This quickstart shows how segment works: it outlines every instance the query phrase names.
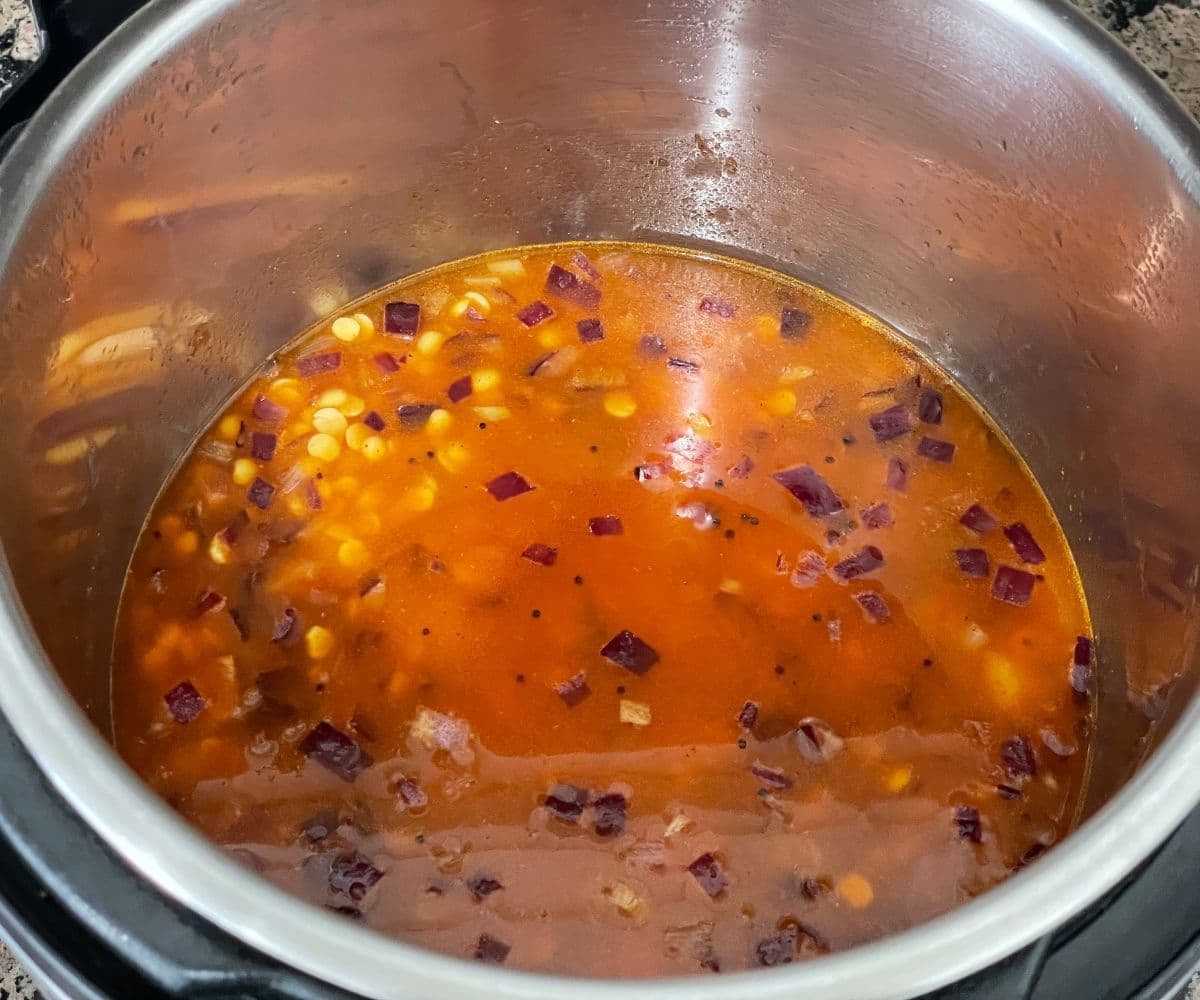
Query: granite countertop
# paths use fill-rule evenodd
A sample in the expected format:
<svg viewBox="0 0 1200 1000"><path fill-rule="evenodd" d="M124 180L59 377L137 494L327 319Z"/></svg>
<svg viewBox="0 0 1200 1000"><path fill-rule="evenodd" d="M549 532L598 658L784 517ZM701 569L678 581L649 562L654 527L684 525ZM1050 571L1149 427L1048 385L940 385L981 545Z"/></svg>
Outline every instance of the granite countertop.
<svg viewBox="0 0 1200 1000"><path fill-rule="evenodd" d="M1101 21L1153 72L1172 89L1194 116L1200 119L1200 0L1072 0L1076 5ZM12 48L14 59L26 54L20 46L30 44L20 31L27 7L24 0L0 0L0 60ZM31 1000L39 995L29 977L0 944L0 1000ZM1193 1000L1200 1000L1200 983L1193 984Z"/></svg>

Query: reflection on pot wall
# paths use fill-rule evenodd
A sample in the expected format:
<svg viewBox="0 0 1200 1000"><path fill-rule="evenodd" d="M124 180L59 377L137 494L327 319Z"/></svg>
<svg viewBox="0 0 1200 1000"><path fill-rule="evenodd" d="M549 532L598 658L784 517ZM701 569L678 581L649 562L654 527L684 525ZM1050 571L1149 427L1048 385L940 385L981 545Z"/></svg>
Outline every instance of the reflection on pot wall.
<svg viewBox="0 0 1200 1000"><path fill-rule="evenodd" d="M11 474L0 504L0 528L12 570L45 646L72 690L99 724L107 726L107 672L112 620L128 554L160 481L217 404L264 356L304 326L369 288L428 264L503 245L603 235L714 247L806 277L893 323L973 390L1021 448L1055 504L1078 555L1098 622L1102 727L1093 804L1103 800L1136 762L1148 720L1176 712L1194 690L1197 560L1187 536L1200 511L1200 400L1193 391L1199 311L1200 181L1175 176L1148 143L1097 112L1080 83L1052 76L994 12L954 17L952 0L901 0L863 15L856 4L814 6L799 17L786 0L626 2L588 7L462 0L450 14L431 2L260 0L217 16L201 40L152 68L63 162L20 235L0 293L0 455Z"/></svg>

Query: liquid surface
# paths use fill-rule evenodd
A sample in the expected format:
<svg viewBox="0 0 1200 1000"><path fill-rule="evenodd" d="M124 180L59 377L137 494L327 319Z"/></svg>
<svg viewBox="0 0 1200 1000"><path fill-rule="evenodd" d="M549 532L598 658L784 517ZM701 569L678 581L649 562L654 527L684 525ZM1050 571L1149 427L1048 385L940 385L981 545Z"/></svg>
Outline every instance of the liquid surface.
<svg viewBox="0 0 1200 1000"><path fill-rule="evenodd" d="M947 378L855 311L809 288L755 268L648 247L585 243L489 255L414 276L305 336L279 355L202 437L156 504L133 558L120 616L113 673L119 751L183 816L271 881L373 928L460 957L584 975L661 976L783 964L879 937L949 910L1032 860L1068 830L1085 775L1088 714L1089 625L1070 555L1044 496L1001 436Z"/></svg>

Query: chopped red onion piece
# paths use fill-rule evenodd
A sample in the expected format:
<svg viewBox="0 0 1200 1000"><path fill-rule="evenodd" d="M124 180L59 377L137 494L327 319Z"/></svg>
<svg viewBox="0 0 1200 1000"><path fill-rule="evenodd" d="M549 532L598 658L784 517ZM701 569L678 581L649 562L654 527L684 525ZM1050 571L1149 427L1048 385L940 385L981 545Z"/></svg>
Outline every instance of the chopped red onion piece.
<svg viewBox="0 0 1200 1000"><path fill-rule="evenodd" d="M758 702L754 701L749 701L742 706L742 710L737 715L737 724L747 731L754 729L754 725L758 720Z"/></svg>
<svg viewBox="0 0 1200 1000"><path fill-rule="evenodd" d="M913 427L910 414L904 405L896 405L867 417L868 421L877 442L882 443L892 440L912 431Z"/></svg>
<svg viewBox="0 0 1200 1000"><path fill-rule="evenodd" d="M933 425L941 425L943 413L943 399L940 392L931 388L925 388L919 398L917 412L919 420L925 423Z"/></svg>
<svg viewBox="0 0 1200 1000"><path fill-rule="evenodd" d="M978 504L974 504L964 512L960 519L960 523L970 530L980 535L985 535L995 528L999 522L984 508Z"/></svg>
<svg viewBox="0 0 1200 1000"><path fill-rule="evenodd" d="M341 779L351 782L374 763L372 756L348 736L326 721L320 721L298 746L300 752L316 761Z"/></svg>
<svg viewBox="0 0 1200 1000"><path fill-rule="evenodd" d="M539 565L549 567L555 564L557 557L557 549L541 543L531 543L522 553L522 557Z"/></svg>
<svg viewBox="0 0 1200 1000"><path fill-rule="evenodd" d="M647 482L659 479L667 474L669 470L663 463L647 463L634 468L634 478L639 482Z"/></svg>
<svg viewBox="0 0 1200 1000"><path fill-rule="evenodd" d="M1045 561L1045 555L1027 527L1020 521L1004 527L1003 531L1019 558L1026 564L1037 565Z"/></svg>
<svg viewBox="0 0 1200 1000"><path fill-rule="evenodd" d="M207 702L190 681L181 682L167 692L164 697L169 713L177 723L185 724L195 719L207 706Z"/></svg>
<svg viewBox="0 0 1200 1000"><path fill-rule="evenodd" d="M342 852L332 859L328 881L331 890L348 896L355 901L361 901L369 890L382 879L384 872L374 866L370 859L357 852Z"/></svg>
<svg viewBox="0 0 1200 1000"><path fill-rule="evenodd" d="M795 568L791 572L789 578L791 585L799 589L807 589L816 585L824 575L827 569L825 558L818 552L811 550L799 554Z"/></svg>
<svg viewBox="0 0 1200 1000"><path fill-rule="evenodd" d="M503 964L511 950L511 946L485 933L480 935L473 953L474 959L490 964Z"/></svg>
<svg viewBox="0 0 1200 1000"><path fill-rule="evenodd" d="M310 477L307 481L305 489L305 499L310 510L317 511L322 509L322 500L314 479Z"/></svg>
<svg viewBox="0 0 1200 1000"><path fill-rule="evenodd" d="M889 459L885 483L888 488L898 492L905 492L907 488L909 470L906 462L898 457L893 457Z"/></svg>
<svg viewBox="0 0 1200 1000"><path fill-rule="evenodd" d="M627 800L624 795L616 792L602 794L593 801L594 813L594 829L598 836L605 837L615 836L624 832L627 815Z"/></svg>
<svg viewBox="0 0 1200 1000"><path fill-rule="evenodd" d="M600 650L600 655L612 662L636 675L643 675L659 661L659 655L654 649L629 630L622 630L612 637Z"/></svg>
<svg viewBox="0 0 1200 1000"><path fill-rule="evenodd" d="M595 536L615 536L623 534L623 524L620 518L614 515L606 515L589 518L588 525L588 532Z"/></svg>
<svg viewBox="0 0 1200 1000"><path fill-rule="evenodd" d="M288 607L282 611L273 628L271 642L282 642L289 638L292 634L297 622L297 614L295 609Z"/></svg>
<svg viewBox="0 0 1200 1000"><path fill-rule="evenodd" d="M386 423L381 414L376 411L372 410L363 417L363 423L376 432L382 432L386 427Z"/></svg>
<svg viewBox="0 0 1200 1000"><path fill-rule="evenodd" d="M988 555L984 549L974 548L954 549L954 556L958 567L966 577L977 579L986 578L990 572L990 565Z"/></svg>
<svg viewBox="0 0 1200 1000"><path fill-rule="evenodd" d="M891 620L890 608L883 597L878 592L866 590L853 594L854 600L858 603L866 619L874 624L882 624Z"/></svg>
<svg viewBox="0 0 1200 1000"><path fill-rule="evenodd" d="M1028 738L1023 736L1019 736L1005 741L1001 747L1001 759L1010 778L1022 780L1031 778L1036 774L1037 768L1036 757L1032 746Z"/></svg>
<svg viewBox="0 0 1200 1000"><path fill-rule="evenodd" d="M698 530L707 531L719 526L721 522L717 512L702 501L694 501L677 506L674 512L677 517L690 521Z"/></svg>
<svg viewBox="0 0 1200 1000"><path fill-rule="evenodd" d="M287 409L281 405L260 394L256 398L252 408L252 413L255 418L266 423L276 423L282 421L287 415Z"/></svg>
<svg viewBox="0 0 1200 1000"><path fill-rule="evenodd" d="M393 374L398 371L401 365L406 362L407 358L403 356L399 358L388 352L381 352L374 355L374 361L377 367L385 374Z"/></svg>
<svg viewBox="0 0 1200 1000"><path fill-rule="evenodd" d="M1048 845L1039 840L1034 842L1022 855L1016 867L1019 870L1038 858L1048 849Z"/></svg>
<svg viewBox="0 0 1200 1000"><path fill-rule="evenodd" d="M605 334L602 322L596 318L588 318L579 321L576 325L578 334L582 343L591 343L600 341L604 339Z"/></svg>
<svg viewBox="0 0 1200 1000"><path fill-rule="evenodd" d="M835 564L832 570L833 575L842 582L847 582L853 579L872 573L884 564L883 554L877 546L866 546L857 553Z"/></svg>
<svg viewBox="0 0 1200 1000"><path fill-rule="evenodd" d="M254 431L251 436L251 456L255 459L262 461L269 461L273 459L277 444L277 438L275 434Z"/></svg>
<svg viewBox="0 0 1200 1000"><path fill-rule="evenodd" d="M566 783L558 783L553 787L544 800L545 807L555 816L566 823L577 824L588 801L588 794L586 790Z"/></svg>
<svg viewBox="0 0 1200 1000"><path fill-rule="evenodd" d="M925 436L921 438L916 450L917 454L932 461L943 463L950 463L953 459L955 448L954 443Z"/></svg>
<svg viewBox="0 0 1200 1000"><path fill-rule="evenodd" d="M770 766L757 761L749 767L749 772L762 781L764 785L774 790L785 790L793 787L793 781L782 769Z"/></svg>
<svg viewBox="0 0 1200 1000"><path fill-rule="evenodd" d="M542 301L538 300L525 306L516 312L516 317L526 328L531 328L548 319L554 315L553 310Z"/></svg>
<svg viewBox="0 0 1200 1000"><path fill-rule="evenodd" d="M242 530L249 522L249 518L244 510L239 510L232 521L220 530L216 535L227 545L232 546L238 539Z"/></svg>
<svg viewBox="0 0 1200 1000"><path fill-rule="evenodd" d="M780 333L783 338L789 340L799 340L805 337L812 325L813 319L812 315L807 311L790 307L786 307L782 309L780 321Z"/></svg>
<svg viewBox="0 0 1200 1000"><path fill-rule="evenodd" d="M306 378L334 371L340 368L342 360L342 353L335 351L312 354L298 358L296 364L299 375Z"/></svg>
<svg viewBox="0 0 1200 1000"><path fill-rule="evenodd" d="M1083 636L1078 636L1075 643L1072 663L1069 672L1069 681L1073 690L1077 695L1086 697L1089 693L1093 671L1092 667L1093 643L1090 638Z"/></svg>
<svg viewBox="0 0 1200 1000"><path fill-rule="evenodd" d="M736 306L724 300L708 297L703 297L699 303L699 311L728 320L736 316L738 311Z"/></svg>
<svg viewBox="0 0 1200 1000"><path fill-rule="evenodd" d="M372 572L358 587L358 597L367 597L373 594L382 594L384 590L383 578Z"/></svg>
<svg viewBox="0 0 1200 1000"><path fill-rule="evenodd" d="M638 354L647 360L654 360L666 354L667 348L664 341L658 336L654 334L645 334L640 339L638 345Z"/></svg>
<svg viewBox="0 0 1200 1000"><path fill-rule="evenodd" d="M1013 567L1000 566L994 579L991 594L996 599L1017 606L1025 606L1029 604L1035 584L1035 578L1032 574Z"/></svg>
<svg viewBox="0 0 1200 1000"><path fill-rule="evenodd" d="M474 305L470 305L466 309L463 314L466 319L476 322L483 321L485 317Z"/></svg>
<svg viewBox="0 0 1200 1000"><path fill-rule="evenodd" d="M552 351L541 356L527 369L526 374L530 376L549 375L557 374L551 364L558 354L558 351Z"/></svg>
<svg viewBox="0 0 1200 1000"><path fill-rule="evenodd" d="M958 828L960 837L977 844L982 842L982 824L978 809L971 806L959 805L954 808L954 821Z"/></svg>
<svg viewBox="0 0 1200 1000"><path fill-rule="evenodd" d="M723 893L729 887L729 882L717 858L711 853L705 853L689 864L687 870L695 879L699 885L711 898L715 898Z"/></svg>
<svg viewBox="0 0 1200 1000"><path fill-rule="evenodd" d="M249 626L244 617L243 613L236 608L230 608L228 613L238 632L240 638L243 642L248 641L250 634Z"/></svg>
<svg viewBox="0 0 1200 1000"><path fill-rule="evenodd" d="M569 709L579 704L591 694L584 672L579 672L567 680L554 685L555 692Z"/></svg>
<svg viewBox="0 0 1200 1000"><path fill-rule="evenodd" d="M780 932L762 939L755 944L755 959L758 965L765 968L774 967L781 965L791 964L797 958L797 935L793 929L788 928Z"/></svg>
<svg viewBox="0 0 1200 1000"><path fill-rule="evenodd" d="M405 806L410 809L421 809L428 805L429 800L427 794L415 780L403 776L397 783L396 788L397 792Z"/></svg>
<svg viewBox="0 0 1200 1000"><path fill-rule="evenodd" d="M452 403L457 403L468 397L472 394L472 380L470 375L465 375L454 382L447 388L447 395Z"/></svg>
<svg viewBox="0 0 1200 1000"><path fill-rule="evenodd" d="M1041 730L1039 735L1044 746L1057 756L1061 758L1068 758L1076 753L1076 747L1066 743L1052 730L1047 728Z"/></svg>
<svg viewBox="0 0 1200 1000"><path fill-rule="evenodd" d="M844 747L844 742L826 722L814 717L808 717L801 720L795 732L795 743L802 756L811 763L822 763L832 758Z"/></svg>
<svg viewBox="0 0 1200 1000"><path fill-rule="evenodd" d="M384 326L387 333L401 336L410 339L415 336L420 326L421 308L419 304L400 301L386 303L385 307Z"/></svg>
<svg viewBox="0 0 1200 1000"><path fill-rule="evenodd" d="M1020 798L1021 794L1020 790L1006 784L1001 783L995 786L998 795L1005 800L1015 800Z"/></svg>
<svg viewBox="0 0 1200 1000"><path fill-rule="evenodd" d="M534 485L530 484L524 477L514 471L510 471L497 476L486 484L485 489L498 501L505 501L536 489Z"/></svg>
<svg viewBox="0 0 1200 1000"><path fill-rule="evenodd" d="M601 291L594 285L581 279L570 271L556 264L552 264L549 270L544 288L548 292L587 309L595 308L601 297Z"/></svg>
<svg viewBox="0 0 1200 1000"><path fill-rule="evenodd" d="M246 496L249 503L261 510L265 510L270 507L275 493L275 487L260 477L256 477L248 489Z"/></svg>
<svg viewBox="0 0 1200 1000"><path fill-rule="evenodd" d="M871 598L881 606L867 614L868 619L880 623L890 620L890 612L880 596L872 592L868 591L854 596L866 613L866 599ZM841 641L841 621L837 619L830 619L826 621L827 634L830 642L836 643ZM878 617L882 611L884 617Z"/></svg>
<svg viewBox="0 0 1200 1000"><path fill-rule="evenodd" d="M844 505L841 499L815 469L808 465L800 465L776 472L772 478L791 493L793 497L803 505L811 517L824 517L843 510Z"/></svg>
<svg viewBox="0 0 1200 1000"><path fill-rule="evenodd" d="M427 422L431 414L439 407L435 404L419 404L408 403L397 406L397 416L401 426L408 431L422 428Z"/></svg>
<svg viewBox="0 0 1200 1000"><path fill-rule="evenodd" d="M214 613L223 610L226 605L226 597L209 587L198 598L194 614L199 617L207 613Z"/></svg>
<svg viewBox="0 0 1200 1000"><path fill-rule="evenodd" d="M578 269L586 274L595 281L601 280L601 275L587 256L580 251L574 251L571 258L573 263Z"/></svg>
<svg viewBox="0 0 1200 1000"><path fill-rule="evenodd" d="M736 464L727 469L727 475L733 478L740 479L744 479L748 477L755 467L753 460L747 455L743 455Z"/></svg>
<svg viewBox="0 0 1200 1000"><path fill-rule="evenodd" d="M1090 666L1092 662L1093 650L1093 643L1090 638L1083 636L1078 636L1075 643L1073 655L1073 664L1081 666Z"/></svg>
<svg viewBox="0 0 1200 1000"><path fill-rule="evenodd" d="M687 374L699 374L701 367L699 363L691 360L672 357L668 359L667 366L670 369L683 372Z"/></svg>
<svg viewBox="0 0 1200 1000"><path fill-rule="evenodd" d="M504 885L498 880L482 874L477 874L468 878L466 885L475 902L479 902L489 895L493 893L504 889Z"/></svg>
<svg viewBox="0 0 1200 1000"><path fill-rule="evenodd" d="M892 511L888 502L879 502L860 509L860 515L863 526L868 530L878 530L890 526L894 523Z"/></svg>

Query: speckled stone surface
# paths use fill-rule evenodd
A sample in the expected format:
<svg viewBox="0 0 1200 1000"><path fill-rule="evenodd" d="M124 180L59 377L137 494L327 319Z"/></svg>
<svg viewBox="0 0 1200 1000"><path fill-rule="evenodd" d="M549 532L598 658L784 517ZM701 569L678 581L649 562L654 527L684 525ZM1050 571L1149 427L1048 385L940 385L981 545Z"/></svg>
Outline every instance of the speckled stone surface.
<svg viewBox="0 0 1200 1000"><path fill-rule="evenodd" d="M1153 72L1171 88L1196 118L1200 121L1200 0L1072 0L1077 5L1102 22ZM37 989L22 968L0 944L0 1000L31 1000L39 996ZM25 14L23 0L0 0L0 38L15 22L17 13ZM1192 1000L1200 1000L1200 976L1191 990Z"/></svg>

